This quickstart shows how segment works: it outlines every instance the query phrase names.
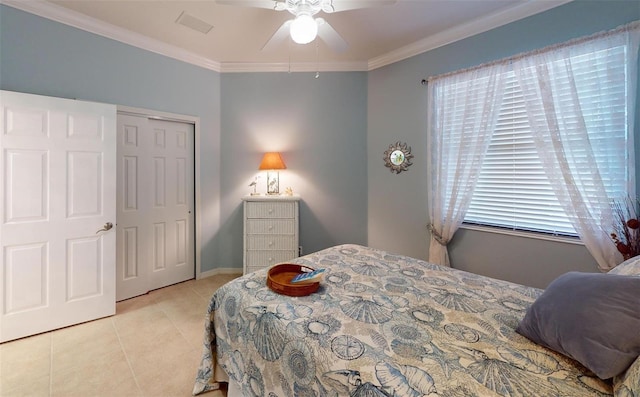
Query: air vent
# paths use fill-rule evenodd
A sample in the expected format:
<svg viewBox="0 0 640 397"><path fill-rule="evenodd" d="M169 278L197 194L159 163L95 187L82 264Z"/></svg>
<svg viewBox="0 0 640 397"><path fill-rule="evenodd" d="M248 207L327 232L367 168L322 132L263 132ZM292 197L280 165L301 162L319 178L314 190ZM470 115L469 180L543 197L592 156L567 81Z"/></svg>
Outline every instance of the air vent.
<svg viewBox="0 0 640 397"><path fill-rule="evenodd" d="M214 27L210 24L189 14L184 10L175 22L177 23L197 31L206 34Z"/></svg>

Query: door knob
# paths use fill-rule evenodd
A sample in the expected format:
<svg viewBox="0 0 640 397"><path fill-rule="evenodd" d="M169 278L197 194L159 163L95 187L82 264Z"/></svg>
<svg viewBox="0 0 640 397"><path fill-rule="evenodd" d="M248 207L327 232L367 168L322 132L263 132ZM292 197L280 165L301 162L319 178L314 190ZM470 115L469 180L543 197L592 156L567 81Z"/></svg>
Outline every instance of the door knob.
<svg viewBox="0 0 640 397"><path fill-rule="evenodd" d="M96 234L103 231L107 231L111 229L113 226L114 225L110 222L108 222L104 224L103 228L97 231Z"/></svg>

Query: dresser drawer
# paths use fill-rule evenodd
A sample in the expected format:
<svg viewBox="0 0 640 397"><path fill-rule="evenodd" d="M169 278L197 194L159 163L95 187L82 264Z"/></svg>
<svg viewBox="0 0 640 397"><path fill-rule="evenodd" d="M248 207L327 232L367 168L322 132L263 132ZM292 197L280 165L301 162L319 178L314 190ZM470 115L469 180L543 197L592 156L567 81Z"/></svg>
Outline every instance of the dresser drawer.
<svg viewBox="0 0 640 397"><path fill-rule="evenodd" d="M276 264L291 260L297 257L297 250L266 250L258 251L246 250L245 266L246 270L245 273L257 270L261 268L270 267Z"/></svg>
<svg viewBox="0 0 640 397"><path fill-rule="evenodd" d="M243 270L245 274L261 269L267 268L280 263L285 263L297 257L299 250L299 197L295 196L289 197L272 197L261 196L257 197L244 197L244 225Z"/></svg>
<svg viewBox="0 0 640 397"><path fill-rule="evenodd" d="M246 224L246 234L288 234L290 235L295 234L296 223L294 219L247 219Z"/></svg>
<svg viewBox="0 0 640 397"><path fill-rule="evenodd" d="M250 202L245 208L245 214L246 218L289 218L293 219L295 216L296 202Z"/></svg>
<svg viewBox="0 0 640 397"><path fill-rule="evenodd" d="M284 235L248 235L246 239L247 249L252 250L290 250L294 251L297 249L295 241L290 236Z"/></svg>

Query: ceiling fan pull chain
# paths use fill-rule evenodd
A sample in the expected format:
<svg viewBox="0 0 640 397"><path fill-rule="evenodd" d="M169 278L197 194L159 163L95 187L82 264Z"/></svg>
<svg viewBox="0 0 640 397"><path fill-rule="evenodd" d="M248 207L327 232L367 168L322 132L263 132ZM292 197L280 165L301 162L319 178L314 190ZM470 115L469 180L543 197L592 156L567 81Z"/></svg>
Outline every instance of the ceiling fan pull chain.
<svg viewBox="0 0 640 397"><path fill-rule="evenodd" d="M318 40L315 41L316 57L316 71L315 78L318 79L319 77L319 49Z"/></svg>
<svg viewBox="0 0 640 397"><path fill-rule="evenodd" d="M288 60L288 73L291 73L291 40L289 40L287 44Z"/></svg>

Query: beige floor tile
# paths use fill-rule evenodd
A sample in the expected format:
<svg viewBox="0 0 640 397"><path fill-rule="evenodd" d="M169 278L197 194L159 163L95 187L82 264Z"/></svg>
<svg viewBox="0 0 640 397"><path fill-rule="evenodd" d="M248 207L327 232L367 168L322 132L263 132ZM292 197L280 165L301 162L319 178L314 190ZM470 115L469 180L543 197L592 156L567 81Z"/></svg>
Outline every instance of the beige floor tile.
<svg viewBox="0 0 640 397"><path fill-rule="evenodd" d="M184 338L177 329L174 328L158 335L152 339L148 339L143 336L137 339L132 338L122 342L127 357L135 374L149 368L156 368L162 366L176 367L175 357L181 354L195 349Z"/></svg>
<svg viewBox="0 0 640 397"><path fill-rule="evenodd" d="M206 311L206 305L198 294L190 289L183 291L183 295L168 300L164 300L157 303L158 307L169 316L178 317L183 315L198 314L204 314Z"/></svg>
<svg viewBox="0 0 640 397"><path fill-rule="evenodd" d="M150 297L157 302L159 302L167 300L180 299L184 298L186 291L192 291L194 286L198 282L194 280L190 280L182 283L176 284L169 287L155 290L149 292Z"/></svg>
<svg viewBox="0 0 640 397"><path fill-rule="evenodd" d="M122 351L118 349L113 351L95 356L89 361L82 359L82 365L74 365L70 363L63 368L57 368L54 362L52 374L52 395L57 396L88 395L104 395L108 392L115 396L114 390L130 390L134 392L139 392L132 372Z"/></svg>
<svg viewBox="0 0 640 397"><path fill-rule="evenodd" d="M113 326L112 316L104 318L53 331L51 332L54 355L56 353L56 349L65 349L70 346L76 346L80 343L88 343L98 339L115 335L115 330Z"/></svg>
<svg viewBox="0 0 640 397"><path fill-rule="evenodd" d="M41 383L46 384L47 392L49 385L49 378L51 359L51 335L48 333L31 337L0 345L0 395L4 396L7 390L21 389L29 381L37 379ZM45 377L44 381L39 377Z"/></svg>
<svg viewBox="0 0 640 397"><path fill-rule="evenodd" d="M201 353L206 311L211 296L219 286L237 276L218 276L201 280L192 280L125 301L117 303L115 316L0 345L0 397L53 396L72 397L77 396L170 397L191 396ZM226 397L226 390L208 393L203 397Z"/></svg>
<svg viewBox="0 0 640 397"><path fill-rule="evenodd" d="M201 349L203 341L205 328L205 314L194 314L182 317L178 320L173 318L172 320L179 331L190 345L195 348Z"/></svg>
<svg viewBox="0 0 640 397"><path fill-rule="evenodd" d="M190 302L181 301L173 303L169 303L167 302L159 304L161 308L168 318L175 324L179 324L183 322L188 321L194 318L200 318L203 322L207 313L207 305L203 302L199 302L196 300L201 299L195 294L193 298Z"/></svg>
<svg viewBox="0 0 640 397"><path fill-rule="evenodd" d="M0 380L0 396L5 397L37 397L48 396L50 392L50 378L48 374L43 376L38 376L31 378L27 381L22 382L19 384L6 384Z"/></svg>
<svg viewBox="0 0 640 397"><path fill-rule="evenodd" d="M131 311L113 318L114 324L118 334L121 337L133 334L138 334L146 332L156 333L161 332L168 327L172 327L173 325L164 312L159 308L157 304L153 303L151 305Z"/></svg>
<svg viewBox="0 0 640 397"><path fill-rule="evenodd" d="M122 349L117 335L111 319L106 319L84 324L56 331L52 333L52 370L54 373L59 372L64 372L89 365L100 358L115 352L122 353Z"/></svg>
<svg viewBox="0 0 640 397"><path fill-rule="evenodd" d="M240 274L231 274L229 275L221 275L200 280L193 286L194 291L204 298L208 304L210 298L213 294L219 287L236 278L240 276Z"/></svg>
<svg viewBox="0 0 640 397"><path fill-rule="evenodd" d="M136 376L141 387L146 395L161 396L190 396L193 389L193 386L200 360L200 352L195 350L184 353L179 353L171 357L171 362L166 361L153 367L147 367L135 372Z"/></svg>

